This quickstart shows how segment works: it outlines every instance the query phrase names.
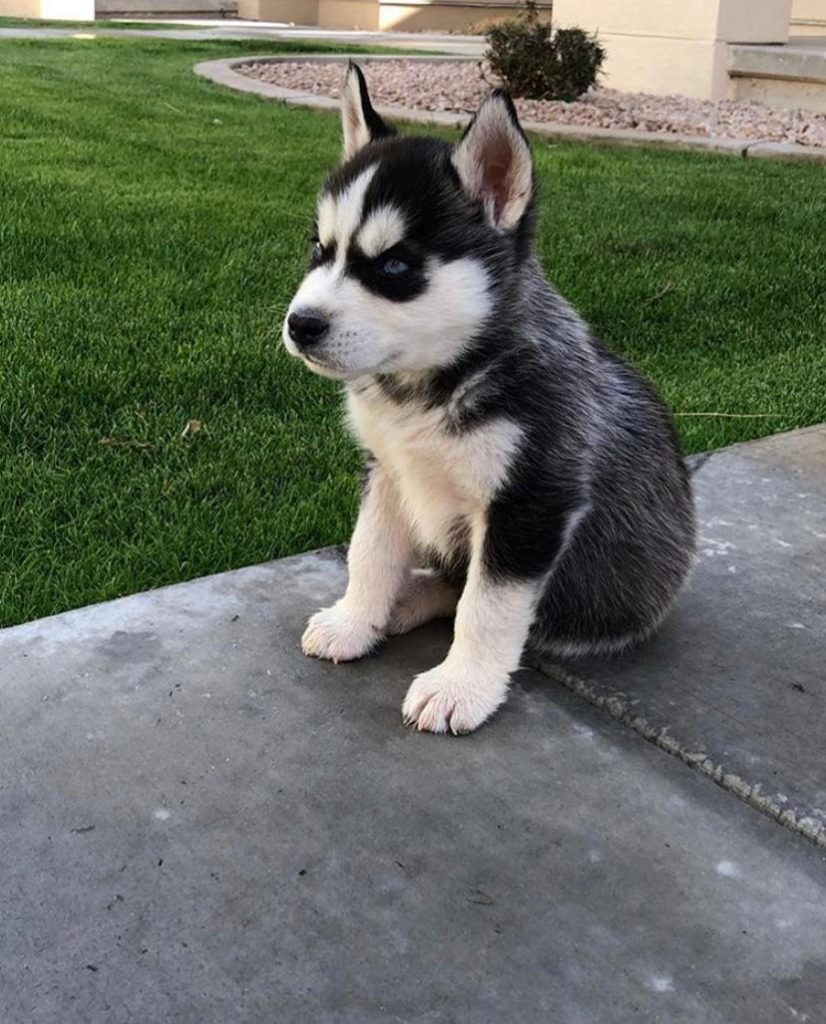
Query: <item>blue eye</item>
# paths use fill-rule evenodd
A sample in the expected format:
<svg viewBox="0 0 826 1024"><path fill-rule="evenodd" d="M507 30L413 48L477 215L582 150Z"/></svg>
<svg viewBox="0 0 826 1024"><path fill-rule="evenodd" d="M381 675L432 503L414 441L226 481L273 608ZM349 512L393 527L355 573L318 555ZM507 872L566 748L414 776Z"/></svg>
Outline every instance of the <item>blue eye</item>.
<svg viewBox="0 0 826 1024"><path fill-rule="evenodd" d="M408 273L411 269L409 265L402 260L395 258L388 258L383 263L381 269L382 273L389 277L398 277Z"/></svg>
<svg viewBox="0 0 826 1024"><path fill-rule="evenodd" d="M311 251L311 260L315 262L319 262L323 259L324 253L324 249L322 245L319 241L313 243Z"/></svg>

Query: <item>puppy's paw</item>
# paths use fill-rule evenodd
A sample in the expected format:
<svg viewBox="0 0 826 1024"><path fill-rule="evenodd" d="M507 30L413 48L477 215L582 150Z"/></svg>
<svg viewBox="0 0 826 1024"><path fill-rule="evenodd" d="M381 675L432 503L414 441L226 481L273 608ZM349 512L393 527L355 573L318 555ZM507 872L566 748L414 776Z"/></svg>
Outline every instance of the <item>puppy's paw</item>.
<svg viewBox="0 0 826 1024"><path fill-rule="evenodd" d="M335 605L322 609L311 617L303 635L301 643L303 651L306 655L330 660L336 663L359 659L375 648L382 638L382 633L363 618L355 615L342 606L342 601Z"/></svg>
<svg viewBox="0 0 826 1024"><path fill-rule="evenodd" d="M459 671L445 663L417 676L407 692L402 707L404 724L416 726L419 731L460 734L472 732L488 719L507 698L508 677L494 682L475 679L472 665Z"/></svg>

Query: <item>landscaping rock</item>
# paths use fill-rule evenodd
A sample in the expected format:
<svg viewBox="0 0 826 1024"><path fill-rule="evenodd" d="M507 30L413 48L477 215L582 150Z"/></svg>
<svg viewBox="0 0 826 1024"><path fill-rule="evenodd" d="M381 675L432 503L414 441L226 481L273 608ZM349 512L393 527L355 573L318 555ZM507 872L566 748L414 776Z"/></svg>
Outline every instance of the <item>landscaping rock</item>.
<svg viewBox="0 0 826 1024"><path fill-rule="evenodd" d="M667 135L688 135L716 139L733 139L794 143L810 147L826 147L826 115L803 110L781 110L750 102L694 100L684 96L658 96L597 88L576 102L515 100L520 117L527 122L561 124L600 129L623 129ZM397 59L371 62L366 74L374 104L471 115L491 88L500 84L477 60L425 62ZM271 84L305 93L339 98L343 77L342 62L303 61L253 62L236 68L240 73Z"/></svg>

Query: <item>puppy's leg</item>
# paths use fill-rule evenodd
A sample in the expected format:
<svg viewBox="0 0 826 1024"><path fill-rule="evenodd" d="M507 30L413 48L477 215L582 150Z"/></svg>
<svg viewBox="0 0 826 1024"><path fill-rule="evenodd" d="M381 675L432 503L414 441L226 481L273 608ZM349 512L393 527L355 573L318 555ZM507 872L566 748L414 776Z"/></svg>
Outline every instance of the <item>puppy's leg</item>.
<svg viewBox="0 0 826 1024"><path fill-rule="evenodd" d="M510 674L518 667L541 593L552 577L555 566L589 508L587 499L574 484L557 504L553 515L537 517L528 504L509 500L507 493L472 524L471 555L466 585L457 606L454 640L445 660L435 668L416 677L403 702L402 712L405 722L425 731L462 733L475 730L505 701Z"/></svg>
<svg viewBox="0 0 826 1024"><path fill-rule="evenodd" d="M480 528L473 548L466 586L457 605L454 640L446 658L440 665L416 677L405 698L402 709L404 721L423 731L463 733L472 731L484 722L506 698L510 674L517 669L533 617L539 590L538 581L496 581L485 568L483 554L484 529Z"/></svg>
<svg viewBox="0 0 826 1024"><path fill-rule="evenodd" d="M394 486L379 465L370 474L348 553L348 586L343 598L312 616L302 638L302 648L305 654L339 662L360 658L376 646L382 638L413 557L413 547L409 530L403 518Z"/></svg>
<svg viewBox="0 0 826 1024"><path fill-rule="evenodd" d="M410 574L396 603L386 630L388 635L398 635L406 633L434 619L452 617L455 613L460 593L448 584L440 575L430 570L413 569Z"/></svg>

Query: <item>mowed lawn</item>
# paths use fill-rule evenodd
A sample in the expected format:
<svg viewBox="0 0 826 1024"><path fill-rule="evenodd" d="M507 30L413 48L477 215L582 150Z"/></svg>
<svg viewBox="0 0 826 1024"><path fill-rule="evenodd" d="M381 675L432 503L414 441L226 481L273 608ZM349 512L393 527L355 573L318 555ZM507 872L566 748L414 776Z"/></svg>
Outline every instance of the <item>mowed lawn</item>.
<svg viewBox="0 0 826 1024"><path fill-rule="evenodd" d="M206 44L120 39L0 43L0 624L7 625L80 605L345 540L356 509L358 456L342 428L338 387L302 371L280 348L280 319L305 263L315 190L339 151L337 119L230 93L192 76L195 61L276 47L263 42ZM550 275L605 339L651 376L674 409L687 450L701 450L826 419L826 330L823 229L826 218L826 171L818 167L636 149L601 149L537 142L535 149L541 196L541 257Z"/></svg>

